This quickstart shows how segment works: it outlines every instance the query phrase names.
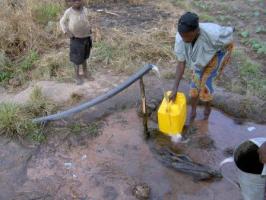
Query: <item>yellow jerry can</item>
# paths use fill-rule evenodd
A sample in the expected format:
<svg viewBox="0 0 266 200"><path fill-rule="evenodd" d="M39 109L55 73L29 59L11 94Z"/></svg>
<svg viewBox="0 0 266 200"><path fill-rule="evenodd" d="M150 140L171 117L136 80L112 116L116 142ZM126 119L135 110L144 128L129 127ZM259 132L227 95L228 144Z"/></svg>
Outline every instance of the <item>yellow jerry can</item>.
<svg viewBox="0 0 266 200"><path fill-rule="evenodd" d="M186 120L186 98L184 94L185 93L177 93L176 99L175 102L170 102L168 97L171 93L172 92L168 91L165 96L159 108L158 113L158 118L159 130L164 133L168 135L176 135L181 134Z"/></svg>

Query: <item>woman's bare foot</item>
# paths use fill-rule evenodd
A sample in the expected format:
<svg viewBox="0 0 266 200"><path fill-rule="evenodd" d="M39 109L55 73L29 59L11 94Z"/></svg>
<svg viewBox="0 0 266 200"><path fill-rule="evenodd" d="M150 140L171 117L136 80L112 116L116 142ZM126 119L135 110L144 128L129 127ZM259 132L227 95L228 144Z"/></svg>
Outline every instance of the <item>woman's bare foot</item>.
<svg viewBox="0 0 266 200"><path fill-rule="evenodd" d="M198 97L195 97L191 98L191 111L189 121L190 124L192 124L196 117L197 112L196 114L196 112L198 100Z"/></svg>
<svg viewBox="0 0 266 200"><path fill-rule="evenodd" d="M210 102L207 102L205 106L204 113L204 120L208 120L211 112L211 107Z"/></svg>
<svg viewBox="0 0 266 200"><path fill-rule="evenodd" d="M189 120L189 124L192 124L194 121L196 117L196 111L191 111Z"/></svg>
<svg viewBox="0 0 266 200"><path fill-rule="evenodd" d="M78 76L75 80L76 84L78 85L82 85L83 82L81 78L79 77Z"/></svg>

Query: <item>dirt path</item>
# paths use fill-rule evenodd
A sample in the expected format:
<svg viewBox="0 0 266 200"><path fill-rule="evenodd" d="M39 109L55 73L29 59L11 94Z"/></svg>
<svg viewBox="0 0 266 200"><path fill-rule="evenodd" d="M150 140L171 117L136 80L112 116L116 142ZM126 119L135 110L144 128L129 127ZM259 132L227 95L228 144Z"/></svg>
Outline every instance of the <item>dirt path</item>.
<svg viewBox="0 0 266 200"><path fill-rule="evenodd" d="M11 93L3 88L1 89L0 98L0 102L11 102L21 104L25 104L30 98L30 96L33 91L35 87L40 87L44 95L53 101L57 103L62 104L70 100L73 94L81 95L82 97L91 98L103 93L104 93L112 88L117 86L120 83L124 81L128 77L124 76L114 75L110 72L105 74L97 72L94 76L97 77L95 81L85 81L85 83L79 86L78 86L73 83L64 83L53 81L40 81L32 82L28 88L19 92L15 93Z"/></svg>

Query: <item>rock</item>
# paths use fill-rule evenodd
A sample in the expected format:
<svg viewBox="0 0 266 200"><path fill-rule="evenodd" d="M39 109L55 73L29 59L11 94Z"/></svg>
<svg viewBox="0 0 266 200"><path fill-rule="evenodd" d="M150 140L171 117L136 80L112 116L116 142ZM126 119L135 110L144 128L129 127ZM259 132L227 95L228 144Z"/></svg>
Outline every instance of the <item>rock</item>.
<svg viewBox="0 0 266 200"><path fill-rule="evenodd" d="M150 198L150 191L151 193L150 187L145 183L141 183L143 184L139 184L135 186L133 190L133 194L136 198L141 200L145 200Z"/></svg>

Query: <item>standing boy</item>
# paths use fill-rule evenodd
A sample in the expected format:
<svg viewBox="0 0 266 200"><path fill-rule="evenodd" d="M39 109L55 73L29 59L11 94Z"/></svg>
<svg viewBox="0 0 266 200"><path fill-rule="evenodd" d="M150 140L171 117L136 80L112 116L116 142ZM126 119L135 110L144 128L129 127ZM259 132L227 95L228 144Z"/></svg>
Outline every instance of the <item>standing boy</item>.
<svg viewBox="0 0 266 200"><path fill-rule="evenodd" d="M81 64L83 68L84 77L88 79L93 80L87 69L87 60L89 57L92 46L91 31L90 25L88 19L88 11L86 7L84 7L82 0L70 0L71 7L66 10L63 16L60 21L60 25L63 31L70 39L70 61L74 63L75 67L75 77L77 85L83 84L81 78L79 74L79 68Z"/></svg>

